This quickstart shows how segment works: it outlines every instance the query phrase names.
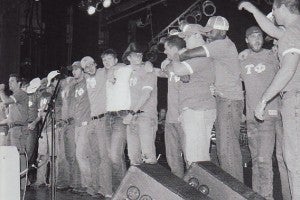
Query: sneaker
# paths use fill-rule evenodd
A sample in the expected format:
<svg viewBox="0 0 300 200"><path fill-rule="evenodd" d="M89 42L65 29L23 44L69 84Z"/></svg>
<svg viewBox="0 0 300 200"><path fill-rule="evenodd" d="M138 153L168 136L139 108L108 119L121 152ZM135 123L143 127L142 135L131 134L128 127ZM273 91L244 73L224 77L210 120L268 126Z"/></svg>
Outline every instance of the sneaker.
<svg viewBox="0 0 300 200"><path fill-rule="evenodd" d="M105 198L105 196L99 193L97 193L92 195L91 194L92 198L103 199Z"/></svg>
<svg viewBox="0 0 300 200"><path fill-rule="evenodd" d="M73 193L78 194L82 194L86 192L86 188L82 187L77 187L75 188L74 188L70 191Z"/></svg>
<svg viewBox="0 0 300 200"><path fill-rule="evenodd" d="M86 191L86 193L92 196L97 194L98 193L91 188L87 188Z"/></svg>

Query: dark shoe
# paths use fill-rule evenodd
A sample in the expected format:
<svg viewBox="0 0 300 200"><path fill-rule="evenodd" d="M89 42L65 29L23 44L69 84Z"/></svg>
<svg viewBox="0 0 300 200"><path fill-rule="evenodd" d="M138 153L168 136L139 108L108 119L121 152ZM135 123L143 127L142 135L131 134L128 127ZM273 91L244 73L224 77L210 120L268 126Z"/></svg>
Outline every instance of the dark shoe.
<svg viewBox="0 0 300 200"><path fill-rule="evenodd" d="M60 191L67 191L71 188L68 186L57 186L56 189Z"/></svg>
<svg viewBox="0 0 300 200"><path fill-rule="evenodd" d="M102 199L105 199L105 196L101 195L103 194L97 193L92 195L91 194L92 198Z"/></svg>

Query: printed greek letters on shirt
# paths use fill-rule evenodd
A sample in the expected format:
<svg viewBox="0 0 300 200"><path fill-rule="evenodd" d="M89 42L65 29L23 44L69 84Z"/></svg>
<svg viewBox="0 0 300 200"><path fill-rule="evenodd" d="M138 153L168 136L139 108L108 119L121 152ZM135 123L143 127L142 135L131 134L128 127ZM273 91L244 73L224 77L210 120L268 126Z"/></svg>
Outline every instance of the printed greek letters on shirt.
<svg viewBox="0 0 300 200"><path fill-rule="evenodd" d="M255 66L254 64L249 64L244 67L247 69L246 75L247 74L252 74L252 70L253 71L252 69L254 69L255 72L260 73L264 72L266 68L266 66L264 64L260 63L259 64Z"/></svg>

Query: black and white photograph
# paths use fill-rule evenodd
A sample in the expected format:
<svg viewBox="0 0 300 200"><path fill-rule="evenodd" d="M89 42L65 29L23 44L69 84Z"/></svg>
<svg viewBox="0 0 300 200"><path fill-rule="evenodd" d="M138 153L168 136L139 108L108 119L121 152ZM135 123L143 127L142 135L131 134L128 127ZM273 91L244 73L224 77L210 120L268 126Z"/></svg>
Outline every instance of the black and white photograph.
<svg viewBox="0 0 300 200"><path fill-rule="evenodd" d="M230 200L300 200L300 0L0 0L0 200Z"/></svg>

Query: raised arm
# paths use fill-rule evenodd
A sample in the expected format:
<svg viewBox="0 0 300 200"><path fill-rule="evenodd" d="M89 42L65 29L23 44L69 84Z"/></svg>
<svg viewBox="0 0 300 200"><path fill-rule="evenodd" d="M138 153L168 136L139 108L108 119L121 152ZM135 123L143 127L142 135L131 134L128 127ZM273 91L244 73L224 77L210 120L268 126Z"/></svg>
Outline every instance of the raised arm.
<svg viewBox="0 0 300 200"><path fill-rule="evenodd" d="M278 27L270 20L259 10L252 4L250 2L244 1L239 4L238 9L241 10L243 9L253 14L253 15L260 27L265 33L274 38L278 39L284 34L284 30L283 30Z"/></svg>
<svg viewBox="0 0 300 200"><path fill-rule="evenodd" d="M5 87L5 86L4 84L0 84L0 97L4 104L7 105L11 104L16 103L16 100L12 97L7 96L4 91Z"/></svg>

